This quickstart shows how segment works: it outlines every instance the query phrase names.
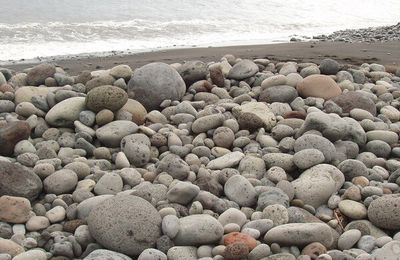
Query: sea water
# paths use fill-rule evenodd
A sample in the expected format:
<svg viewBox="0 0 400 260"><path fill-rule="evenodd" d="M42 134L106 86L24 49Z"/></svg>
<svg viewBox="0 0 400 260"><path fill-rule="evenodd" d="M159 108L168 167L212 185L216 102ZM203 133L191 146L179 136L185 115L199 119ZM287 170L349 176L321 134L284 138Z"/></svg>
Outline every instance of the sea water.
<svg viewBox="0 0 400 260"><path fill-rule="evenodd" d="M224 0L50 0L0 0L0 61L27 59L41 57L122 51L136 52L175 47L214 46L287 42L294 36L311 36L321 34L328 34L336 30L395 24L400 21L400 0L394 0Z"/></svg>

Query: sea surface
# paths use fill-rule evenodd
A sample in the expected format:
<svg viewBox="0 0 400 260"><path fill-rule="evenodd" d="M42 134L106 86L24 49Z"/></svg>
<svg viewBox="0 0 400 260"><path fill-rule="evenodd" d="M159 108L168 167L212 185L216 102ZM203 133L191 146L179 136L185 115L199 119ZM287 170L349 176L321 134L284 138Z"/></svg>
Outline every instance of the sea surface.
<svg viewBox="0 0 400 260"><path fill-rule="evenodd" d="M292 36L311 36L321 34L328 34L336 30L395 24L400 21L400 0L225 0L50 0L0 0L0 61L16 60L63 55L111 53L116 51L137 52L168 48L204 46L214 46L284 42L288 42Z"/></svg>

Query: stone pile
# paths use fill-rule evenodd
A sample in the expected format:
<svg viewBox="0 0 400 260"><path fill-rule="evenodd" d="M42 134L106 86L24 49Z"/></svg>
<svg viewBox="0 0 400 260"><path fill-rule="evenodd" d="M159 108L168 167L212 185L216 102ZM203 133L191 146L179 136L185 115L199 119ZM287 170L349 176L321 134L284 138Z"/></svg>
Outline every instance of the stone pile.
<svg viewBox="0 0 400 260"><path fill-rule="evenodd" d="M396 23L398 24L387 26L373 27L358 29L349 29L337 31L329 35L322 35L314 36L313 39L325 41L329 41L354 42L371 42L369 43L377 42L400 41L400 23Z"/></svg>
<svg viewBox="0 0 400 260"><path fill-rule="evenodd" d="M0 68L0 260L55 259L115 260L244 259L282 260L395 259L400 258L400 149L399 144L400 122L400 71L377 64L363 64L359 66L344 66L331 59L324 59L320 64L285 62L274 63L266 59L245 60L226 54L220 61L208 63L193 61L172 64L152 63L133 70L128 65L119 65L109 70L85 71L75 76L68 75L62 68L43 63L20 73Z"/></svg>

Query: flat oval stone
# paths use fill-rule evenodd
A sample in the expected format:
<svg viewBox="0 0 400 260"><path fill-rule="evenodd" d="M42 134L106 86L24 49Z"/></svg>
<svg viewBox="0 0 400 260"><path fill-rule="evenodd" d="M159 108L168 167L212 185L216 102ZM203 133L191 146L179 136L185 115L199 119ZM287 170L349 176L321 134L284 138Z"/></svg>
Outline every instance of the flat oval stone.
<svg viewBox="0 0 400 260"><path fill-rule="evenodd" d="M213 114L201 117L195 120L192 125L192 131L195 133L201 133L206 132L211 129L214 129L222 125L224 121L225 117L221 114L220 113L218 114Z"/></svg>
<svg viewBox="0 0 400 260"><path fill-rule="evenodd" d="M362 235L360 231L356 229L353 229L346 231L339 237L338 242L338 248L341 250L346 250L352 248L358 241L361 238L361 234Z"/></svg>
<svg viewBox="0 0 400 260"><path fill-rule="evenodd" d="M304 149L294 154L293 159L295 165L300 169L307 169L311 167L324 162L325 160L324 154L319 150L317 149Z"/></svg>
<svg viewBox="0 0 400 260"><path fill-rule="evenodd" d="M327 224L323 223L293 223L291 224L286 224L275 227L268 231L265 238L268 244L273 243L277 243L283 246L304 246L309 244L313 242L319 242L328 248L331 247L334 242L334 239L331 232L331 228Z"/></svg>
<svg viewBox="0 0 400 260"><path fill-rule="evenodd" d="M212 244L218 241L222 238L224 232L221 224L214 218L209 215L202 214L204 215L193 215L185 217L179 219L179 231L174 240L175 245L187 245L185 246L197 245Z"/></svg>
<svg viewBox="0 0 400 260"><path fill-rule="evenodd" d="M111 86L100 86L91 90L87 93L86 100L86 107L95 112L98 112L104 109L108 109L112 111L116 111L123 107L127 103L128 97L127 93L119 87Z"/></svg>
<svg viewBox="0 0 400 260"><path fill-rule="evenodd" d="M226 154L211 161L207 164L207 168L209 169L216 170L220 169L229 168L233 167L239 164L239 162L243 159L245 155L241 152L238 151L234 152L233 152Z"/></svg>
<svg viewBox="0 0 400 260"><path fill-rule="evenodd" d="M231 68L227 77L232 79L239 80L245 79L250 77L256 74L259 70L258 66L252 61L250 60L246 60L246 59L237 63Z"/></svg>
<svg viewBox="0 0 400 260"><path fill-rule="evenodd" d="M352 219L364 219L367 215L367 211L366 207L362 204L358 202L350 200L342 200L339 204L339 208L342 213L348 217Z"/></svg>
<svg viewBox="0 0 400 260"><path fill-rule="evenodd" d="M391 145L397 143L399 138L398 134L395 133L395 132L383 130L374 130L372 131L368 131L367 134L366 132L368 141L376 140L380 140L385 142Z"/></svg>
<svg viewBox="0 0 400 260"><path fill-rule="evenodd" d="M51 108L48 112L45 117L46 122L53 126L60 127L68 127L73 126L74 121L79 120L79 115L85 108L85 97L72 97L74 98L69 98L62 101ZM68 113L65 112L68 111Z"/></svg>
<svg viewBox="0 0 400 260"><path fill-rule="evenodd" d="M138 131L138 126L133 122L125 120L118 120L109 123L101 127L96 130L96 137L104 144L108 147L119 147L121 143L121 140L126 136L134 133Z"/></svg>
<svg viewBox="0 0 400 260"><path fill-rule="evenodd" d="M294 164L293 155L284 153L268 153L263 156L263 160L265 161L267 168L270 168L275 166L280 167L285 170L285 171L290 172L296 169L296 165Z"/></svg>
<svg viewBox="0 0 400 260"><path fill-rule="evenodd" d="M131 68L127 65L123 64L115 66L114 67L110 69L110 75L117 79L120 78L124 78L122 79L129 80L131 77L133 72Z"/></svg>
<svg viewBox="0 0 400 260"><path fill-rule="evenodd" d="M168 237L172 239L176 237L176 236L179 231L179 218L174 215L168 215L164 217L162 221L162 228L163 234L167 235Z"/></svg>

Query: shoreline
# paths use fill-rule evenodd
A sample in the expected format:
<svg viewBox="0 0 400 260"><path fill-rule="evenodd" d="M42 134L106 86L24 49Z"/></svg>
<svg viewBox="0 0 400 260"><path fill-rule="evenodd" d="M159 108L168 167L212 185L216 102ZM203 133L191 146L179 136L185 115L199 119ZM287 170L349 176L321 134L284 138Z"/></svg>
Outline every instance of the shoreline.
<svg viewBox="0 0 400 260"><path fill-rule="evenodd" d="M242 58L267 58L274 61L292 60L298 62L311 62L318 63L325 58L333 58L339 62L354 65L360 65L363 63L377 63L389 66L391 65L400 66L400 42L396 41L369 43L355 43L337 42L311 41L307 42L277 43L253 45L244 45L217 47L202 47L184 48L162 49L153 51L127 54L118 54L107 56L102 56L76 57L76 55L72 55L68 58L52 61L50 62L67 70L70 75L75 75L84 70L109 69L118 64L126 64L130 66L134 69L142 66L148 63L157 61L170 64L187 60L199 60L206 62L219 60L222 56L229 53ZM36 61L38 62L12 64L1 66L16 71L22 71L44 61Z"/></svg>

